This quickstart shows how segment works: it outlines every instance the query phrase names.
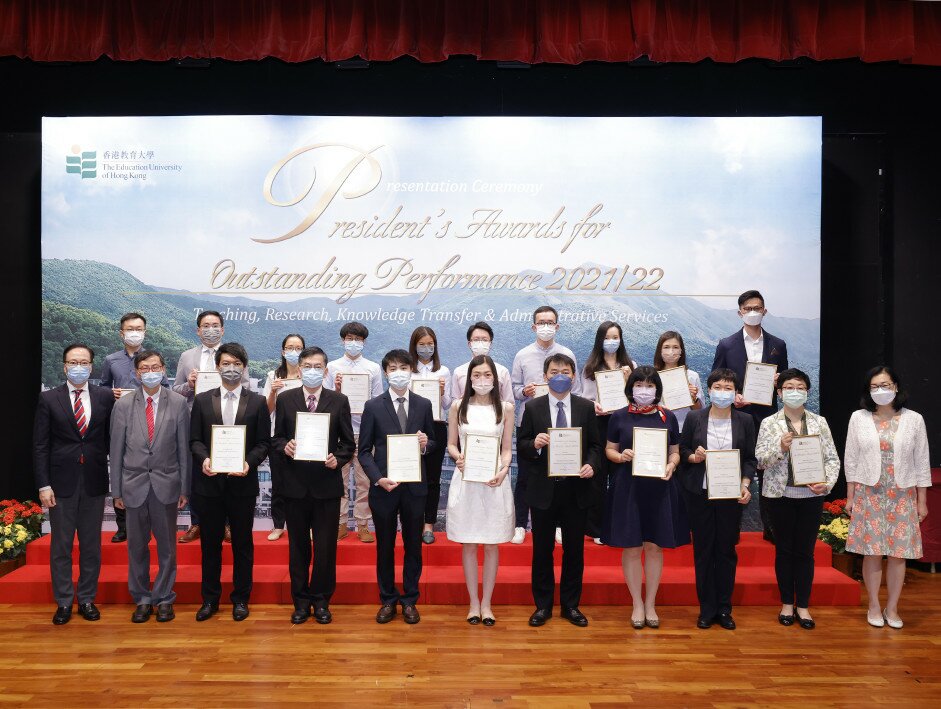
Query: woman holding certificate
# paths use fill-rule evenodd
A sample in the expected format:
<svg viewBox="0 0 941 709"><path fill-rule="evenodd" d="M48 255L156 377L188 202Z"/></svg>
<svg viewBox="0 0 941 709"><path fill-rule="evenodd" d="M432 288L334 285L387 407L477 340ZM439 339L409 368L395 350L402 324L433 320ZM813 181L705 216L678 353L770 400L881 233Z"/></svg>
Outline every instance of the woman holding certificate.
<svg viewBox="0 0 941 709"><path fill-rule="evenodd" d="M301 385L301 375L298 364L299 356L305 345L304 337L297 334L289 334L283 339L281 362L277 369L268 372L262 394L266 399L271 418L271 435L274 436L275 428L275 414L277 397L283 392ZM282 476L285 464L283 453L271 448L268 459L271 476L271 514L273 528L267 539L272 541L280 539L285 530L285 502L280 492Z"/></svg>
<svg viewBox="0 0 941 709"><path fill-rule="evenodd" d="M440 496L440 482L444 453L444 441L448 440L448 411L451 403L450 384L451 377L450 370L440 362L436 334L432 328L421 326L414 330L410 338L409 351L417 365L411 381L411 390L416 393L432 401L434 417L434 439L441 443L425 459L428 488L424 518L422 541L426 544L432 544L435 540L433 529L436 521Z"/></svg>
<svg viewBox="0 0 941 709"><path fill-rule="evenodd" d="M515 515L513 497L508 474L512 457L513 405L500 400L497 369L491 357L483 355L472 358L469 368L468 385L458 406L452 406L449 417L448 453L454 459L457 471L450 482L447 510L446 526L448 539L463 544L463 569L471 602L467 618L469 624L495 625L491 604L499 558L498 544L509 542L513 536ZM478 597L478 544L484 544L483 582L483 598Z"/></svg>
<svg viewBox="0 0 941 709"><path fill-rule="evenodd" d="M685 344L679 332L667 331L660 335L654 355L654 366L660 374L663 387L662 405L672 411L676 417L681 433L689 411L701 409L705 403L699 373L686 368Z"/></svg>
<svg viewBox="0 0 941 709"><path fill-rule="evenodd" d="M737 567L737 551L742 511L751 498L750 487L756 471L755 445L756 439L754 419L750 414L734 409L733 405L739 385L736 373L729 368L713 370L707 379L711 406L689 414L681 436L680 450L683 463L679 473L692 530L697 594L700 606L697 628L706 629L717 623L725 629L735 629L731 603Z"/></svg>
<svg viewBox="0 0 941 709"><path fill-rule="evenodd" d="M601 440L606 441L609 421L611 413L626 406L627 400L624 391L624 384L636 364L626 350L620 325L612 321L605 321L597 328L594 344L583 371L582 395L595 403L595 410ZM601 531L610 464L605 458L601 467L591 479L596 498L589 512L587 534L592 537L596 544L601 544Z"/></svg>
<svg viewBox="0 0 941 709"><path fill-rule="evenodd" d="M931 484L928 443L924 418L919 414L904 407L907 396L897 374L890 367L880 366L869 371L864 380L861 397L861 407L851 417L846 441L845 466L847 485L847 511L851 514L846 550L864 555L863 576L869 599L868 623L876 627L889 626L895 629L904 627L897 608L905 576L905 560L922 557L920 525L927 516L926 490ZM887 557L886 575L888 598L886 606L881 608L879 597L882 575L882 555Z"/></svg>
<svg viewBox="0 0 941 709"><path fill-rule="evenodd" d="M652 366L634 368L624 389L630 405L612 414L608 428L606 456L615 466L611 475L602 538L606 545L623 548L622 557L623 572L633 601L631 623L635 629L659 627L659 618L655 609L656 597L663 566L662 548L675 548L689 543L690 537L685 507L680 499L679 488L673 474L679 463L679 431L675 415L660 405L662 386L659 374ZM643 579L646 579L646 599L642 594Z"/></svg>
<svg viewBox="0 0 941 709"><path fill-rule="evenodd" d="M823 417L805 410L805 403L811 386L809 376L800 370L792 368L779 373L777 394L783 401L785 408L762 421L759 431L756 453L759 464L764 470L762 494L766 499L776 547L775 568L782 604L778 619L782 625L789 626L797 622L804 629L813 629L815 624L808 609L814 573L814 552L824 499L839 478L840 462L827 421Z"/></svg>

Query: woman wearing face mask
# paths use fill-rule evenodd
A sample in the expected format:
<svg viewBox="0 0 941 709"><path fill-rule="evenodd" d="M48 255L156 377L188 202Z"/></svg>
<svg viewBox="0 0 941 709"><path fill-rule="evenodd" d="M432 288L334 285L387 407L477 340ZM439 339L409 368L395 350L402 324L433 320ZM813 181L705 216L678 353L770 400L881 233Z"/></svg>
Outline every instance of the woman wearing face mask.
<svg viewBox="0 0 941 709"><path fill-rule="evenodd" d="M471 624L495 625L491 604L499 558L498 544L509 542L514 534L514 510L513 495L508 475L512 457L513 405L500 400L498 375L495 364L489 356L481 355L471 359L466 389L459 404L451 408L449 416L448 452L455 462L456 470L449 487L446 524L448 539L462 544L463 567L471 605L466 619ZM485 483L463 480L464 460L461 447L467 435L499 436L501 442L499 468L492 479ZM478 597L478 545L484 545L483 580L482 597Z"/></svg>
<svg viewBox="0 0 941 709"><path fill-rule="evenodd" d="M667 331L662 334L658 341L654 357L654 366L658 372L666 369L670 369L687 365L684 341L680 333L673 331ZM677 409L674 413L677 419L680 431L682 432L685 420L690 410L699 410L705 405L699 374L691 369L687 369L686 373L689 386L690 395L693 401L692 408Z"/></svg>
<svg viewBox="0 0 941 709"><path fill-rule="evenodd" d="M905 576L905 559L919 559L922 555L920 524L927 516L926 489L931 486L928 441L923 416L904 407L907 396L896 372L888 366L878 366L867 372L861 394L861 408L851 415L846 441L845 468L847 484L847 510L851 516L846 550L864 555L863 576L869 600L868 623L876 627L903 628L903 623L898 613L898 603ZM879 600L883 556L887 556L886 575L888 597L886 607L882 607Z"/></svg>
<svg viewBox="0 0 941 709"><path fill-rule="evenodd" d="M594 402L601 441L607 441L607 432L611 412L606 412L599 406L595 373L601 371L623 370L625 382L636 365L626 350L620 325L612 321L605 321L597 328L593 348L587 360L583 371L582 388L582 396ZM595 472L592 481L596 499L589 511L587 534L592 538L596 544L601 544L601 533L604 505L610 468L610 462L605 458L602 463L601 469Z"/></svg>
<svg viewBox="0 0 941 709"><path fill-rule="evenodd" d="M624 389L630 405L611 415L605 451L607 457L615 466L611 473L601 541L609 546L622 547L622 568L633 602L631 622L635 629L660 627L655 607L663 563L662 548L675 548L689 543L690 536L685 507L680 499L679 488L673 474L679 463L679 431L675 415L658 404L663 386L654 367L640 366L633 370ZM668 429L668 458L665 478L633 477L631 467L633 456L633 431L635 427ZM646 582L646 598L641 594L644 578Z"/></svg>
<svg viewBox="0 0 941 709"><path fill-rule="evenodd" d="M756 471L755 445L756 435L754 419L750 414L736 410L732 407L739 385L737 375L729 368L713 370L708 379L710 406L690 413L681 436L680 450L682 463L679 474L692 530L697 593L700 609L697 627L707 629L715 623L726 629L735 629L731 603L737 567L737 546L743 507L751 500L750 486ZM706 450L738 450L741 481L739 498L734 499L709 499L706 463Z"/></svg>
<svg viewBox="0 0 941 709"><path fill-rule="evenodd" d="M772 526L776 551L775 568L782 604L778 619L782 625L789 626L797 622L803 629L813 629L815 624L808 609L814 573L814 551L822 512L823 500L837 482L840 466L840 461L827 421L822 417L806 410L805 405L811 381L803 371L791 368L778 374L778 395L784 403L784 409L762 421L757 442L757 459L764 470L762 494L767 500L767 508ZM799 486L794 484L790 458L790 450L794 436L819 435L824 458L825 482Z"/></svg>
<svg viewBox="0 0 941 709"><path fill-rule="evenodd" d="M447 422L451 400L449 383L451 378L450 370L440 362L436 334L432 328L421 326L414 330L410 338L409 351L413 359L417 364L414 377L429 379L438 378L440 385L441 409L441 421L435 420L434 440L441 442L446 442L448 429ZM432 544L435 540L433 530L437 517L440 494L440 481L445 445L436 445L425 458L428 487L422 538L423 543Z"/></svg>
<svg viewBox="0 0 941 709"><path fill-rule="evenodd" d="M276 370L269 371L262 393L266 400L271 419L271 432L274 436L276 401L281 392L301 385L301 375L298 365L299 356L305 345L304 338L298 334L289 334L282 340L281 363ZM282 474L286 463L282 454L271 448L268 458L271 477L271 513L273 528L267 539L274 541L278 539L284 534L285 522L285 503L279 492Z"/></svg>

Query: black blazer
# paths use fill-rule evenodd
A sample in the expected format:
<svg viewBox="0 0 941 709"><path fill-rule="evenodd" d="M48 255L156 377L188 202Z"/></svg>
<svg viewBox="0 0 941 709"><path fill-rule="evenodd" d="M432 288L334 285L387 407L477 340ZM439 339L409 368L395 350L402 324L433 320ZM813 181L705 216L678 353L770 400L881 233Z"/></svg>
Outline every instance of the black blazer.
<svg viewBox="0 0 941 709"><path fill-rule="evenodd" d="M352 427L349 401L345 395L321 387L316 413L330 413L330 427L328 449L337 459L337 468L328 469L323 462L298 461L286 456L279 484L279 494L287 498L300 499L310 496L320 499L341 498L344 492L341 468L352 459L355 449L355 441ZM295 438L296 412L307 412L306 395L304 387L298 387L278 395L276 403L275 431L271 449L283 453L288 442Z"/></svg>
<svg viewBox="0 0 941 709"><path fill-rule="evenodd" d="M223 425L221 387L202 393L195 397L191 414L190 447L193 454L193 492L208 497L231 495L239 497L258 495L259 488L257 467L266 458L270 445L270 414L264 397L244 387L239 391L240 395L234 424L246 426L246 461L250 467L246 477L225 475L208 476L201 471L204 460L210 457L211 425Z"/></svg>
<svg viewBox="0 0 941 709"><path fill-rule="evenodd" d="M58 387L40 393L34 420L34 472L37 488L51 486L56 497L71 497L75 492L80 479L84 480L84 491L91 496L107 495L109 489L108 458L110 443L110 418L115 399L111 389L88 384L91 412L85 437L81 436L75 421L72 400L66 383Z"/></svg>
<svg viewBox="0 0 941 709"><path fill-rule="evenodd" d="M430 401L409 391L408 417L406 430L402 432L391 395L388 390L381 395L366 402L360 425L359 442L359 461L373 485L386 476L387 452L386 436L393 434L413 434L421 431L429 437L424 455L430 453L436 445L443 444L434 440L434 418ZM425 473L425 463L422 459L422 481L418 483L405 483L414 495L427 495L427 481Z"/></svg>
<svg viewBox="0 0 941 709"><path fill-rule="evenodd" d="M548 461L547 448L542 448L540 453L534 446L534 439L540 433L545 433L553 424L550 417L549 394L529 400L526 404L517 438L517 457L528 462L529 470L526 494L526 503L538 509L548 509L552 502L556 481L566 478L550 479L547 471ZM593 401L571 394L571 427L582 427L582 461L592 467L595 475L600 474L602 449ZM581 510L590 507L593 501L593 491L591 479L569 478L576 486L576 502Z"/></svg>
<svg viewBox="0 0 941 709"><path fill-rule="evenodd" d="M744 384L745 368L748 360L744 342L742 329L718 342L712 369L727 368L738 374L740 386ZM777 364L777 371L780 372L788 368L788 361L786 343L781 339L763 330L763 348L762 363ZM751 405L743 407L739 410L751 413L759 422L777 411L777 395L774 391L771 406Z"/></svg>
<svg viewBox="0 0 941 709"><path fill-rule="evenodd" d="M707 431L710 406L699 410L690 411L685 420L680 440L680 451L681 463L677 472L682 486L690 493L704 496L708 492L702 487L706 469L705 462L696 464L688 462L689 456L695 453L698 446L708 450ZM752 480L756 473L756 458L755 454L756 438L755 422L753 416L741 410L732 409L731 413L732 417L732 449L739 449L742 478Z"/></svg>

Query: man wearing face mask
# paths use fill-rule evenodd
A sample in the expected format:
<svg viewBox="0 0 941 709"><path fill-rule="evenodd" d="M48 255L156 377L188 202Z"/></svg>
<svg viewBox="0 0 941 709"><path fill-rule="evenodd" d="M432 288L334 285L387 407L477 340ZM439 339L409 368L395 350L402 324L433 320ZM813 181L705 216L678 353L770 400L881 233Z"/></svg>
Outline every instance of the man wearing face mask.
<svg viewBox="0 0 941 709"><path fill-rule="evenodd" d="M511 377L514 396L518 403L516 421L518 438L525 404L535 395L537 385L544 383L544 365L548 358L560 354L567 356L575 363L575 355L570 349L556 342L555 338L559 328L558 313L552 306L544 305L534 310L532 330L536 335L536 341L520 350L514 358ZM529 463L518 458L518 472L514 496L514 501L516 512L516 524L512 543L517 544L523 543L529 515L529 506L526 500L526 491L529 474ZM581 394L581 383L576 365L571 390L573 394ZM557 532L557 540L562 539Z"/></svg>
<svg viewBox="0 0 941 709"><path fill-rule="evenodd" d="M490 355L494 336L493 330L488 323L481 321L469 327L467 331L467 342L473 357L485 355ZM453 373L451 383L451 397L453 401L460 401L463 397L468 375L469 361L456 367ZM513 393L510 371L501 364L494 362L499 380L499 393L501 401L513 404L515 401Z"/></svg>
<svg viewBox="0 0 941 709"><path fill-rule="evenodd" d="M328 389L342 393L343 373L369 374L371 397L375 398L383 394L382 371L378 363L367 359L362 355L369 332L364 324L354 321L342 325L339 336L345 352L343 356L328 363L324 386ZM350 472L353 472L353 513L359 541L370 544L376 540L368 527L372 517L369 504L369 480L355 450L352 459L342 469L344 493L340 503L337 539L341 540L349 534ZM358 444L362 413L352 413L352 427Z"/></svg>
<svg viewBox="0 0 941 709"><path fill-rule="evenodd" d="M225 343L218 348L214 359L222 380L222 386L197 395L193 403L190 432L190 448L192 452L195 475L192 502L201 519L202 584L201 589L203 603L196 615L196 621L207 621L218 609L221 592L222 546L227 519L231 532L233 565L232 616L238 622L249 616L248 604L252 586L253 548L252 529L256 499L259 493L258 466L267 456L270 445L270 417L265 398L241 385L249 360L245 349L238 343ZM217 474L212 470L210 456L213 425L245 425L245 461L242 473Z"/></svg>
<svg viewBox="0 0 941 709"><path fill-rule="evenodd" d="M72 580L72 550L77 531L79 541L79 576L77 594L79 612L86 620L97 621L101 615L94 603L101 563L101 528L108 485L109 426L114 397L109 389L89 384L95 354L87 345L76 343L66 347L63 352L63 368L67 382L61 386L40 393L34 424L34 470L41 504L48 508L51 531L50 569L54 596L58 607L52 621L58 626L70 622L76 590Z"/></svg>

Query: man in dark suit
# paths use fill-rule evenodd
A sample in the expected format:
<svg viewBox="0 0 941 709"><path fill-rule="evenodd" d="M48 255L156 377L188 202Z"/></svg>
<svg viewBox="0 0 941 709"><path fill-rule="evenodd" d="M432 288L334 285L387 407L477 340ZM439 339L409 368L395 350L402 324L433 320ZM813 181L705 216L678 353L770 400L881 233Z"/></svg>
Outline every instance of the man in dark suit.
<svg viewBox="0 0 941 709"><path fill-rule="evenodd" d="M748 290L738 297L739 314L743 321L743 329L718 342L712 370L727 368L735 372L740 383L744 385L746 363L750 361L777 365L777 373L789 368L786 344L783 340L763 330L761 323L767 312L763 297L758 290ZM761 421L777 411L777 395L775 390L772 394L772 405L746 404L740 393L736 395L735 407L752 415L755 421L755 431L759 429ZM765 508L764 498L759 495L759 510L763 525L765 539L773 541L770 519ZM762 480L762 471L758 470L759 488Z"/></svg>
<svg viewBox="0 0 941 709"><path fill-rule="evenodd" d="M565 354L557 353L547 358L544 364L544 379L549 384L550 394L527 401L518 435L517 444L518 457L528 461L530 473L526 494L531 511L533 542L532 573L532 590L536 609L529 621L530 626L542 626L551 616L555 590L554 565L555 529L561 527L563 552L560 591L562 616L579 627L588 626L588 619L578 610L584 567L584 540L588 511L592 503L592 488L590 479L601 464L602 447L596 422L593 402L570 393L576 370L575 362ZM581 428L581 468L577 477L548 477L549 428L571 428Z"/></svg>
<svg viewBox="0 0 941 709"><path fill-rule="evenodd" d="M419 623L420 617L415 605L419 595L418 586L422 568L422 535L427 486L422 459L421 482L397 483L387 477L387 435L417 434L422 457L441 442L433 441L434 419L430 401L409 391L409 384L414 365L409 351L397 349L387 353L382 361L382 368L389 382L389 390L366 403L361 423L359 442L359 459L370 481L369 502L375 526L377 546L377 577L382 606L376 616L377 623L387 623L395 617L397 604L402 603L404 621L410 624ZM396 529L400 520L405 554L403 574L403 591L400 595L395 587L394 560Z"/></svg>
<svg viewBox="0 0 941 709"><path fill-rule="evenodd" d="M72 551L74 539L78 533L80 571L77 592L79 613L87 620L96 621L101 615L94 603L101 564L101 530L105 501L109 486L108 465L110 416L115 400L111 390L88 384L95 353L85 344L68 345L63 352L63 367L67 380L64 385L41 393L36 410L34 428L34 470L42 506L48 506L52 537L50 563L53 592L58 606L52 621L59 626L70 621L75 593L72 578Z"/></svg>
<svg viewBox="0 0 941 709"><path fill-rule="evenodd" d="M216 365L223 382L219 388L204 392L195 397L191 414L190 447L193 454L194 483L192 500L199 514L201 523L202 585L201 590L203 603L196 615L196 621L208 620L218 609L221 587L222 545L227 521L230 527L233 559L233 589L231 595L233 620L240 621L249 616L248 603L252 587L253 551L252 531L255 503L259 490L257 467L267 456L270 443L270 416L265 398L242 386L242 378L249 361L245 350L238 342L220 345L215 354ZM210 456L212 425L246 425L245 461L242 473L218 474L212 470Z"/></svg>
<svg viewBox="0 0 941 709"><path fill-rule="evenodd" d="M297 624L305 622L313 611L316 622L327 625L332 619L329 603L336 586L337 537L335 527L344 490L341 469L352 459L355 447L349 402L346 396L322 387L327 370L327 356L320 347L306 347L300 354L298 362L303 382L303 386L279 393L276 406L275 432L272 447L286 456L286 465L282 473L280 489L286 504L285 515L289 538L289 566L294 607L290 622ZM296 449L295 435L298 412L329 413L328 454L324 462L294 460ZM313 539L313 567L311 571L311 534Z"/></svg>

